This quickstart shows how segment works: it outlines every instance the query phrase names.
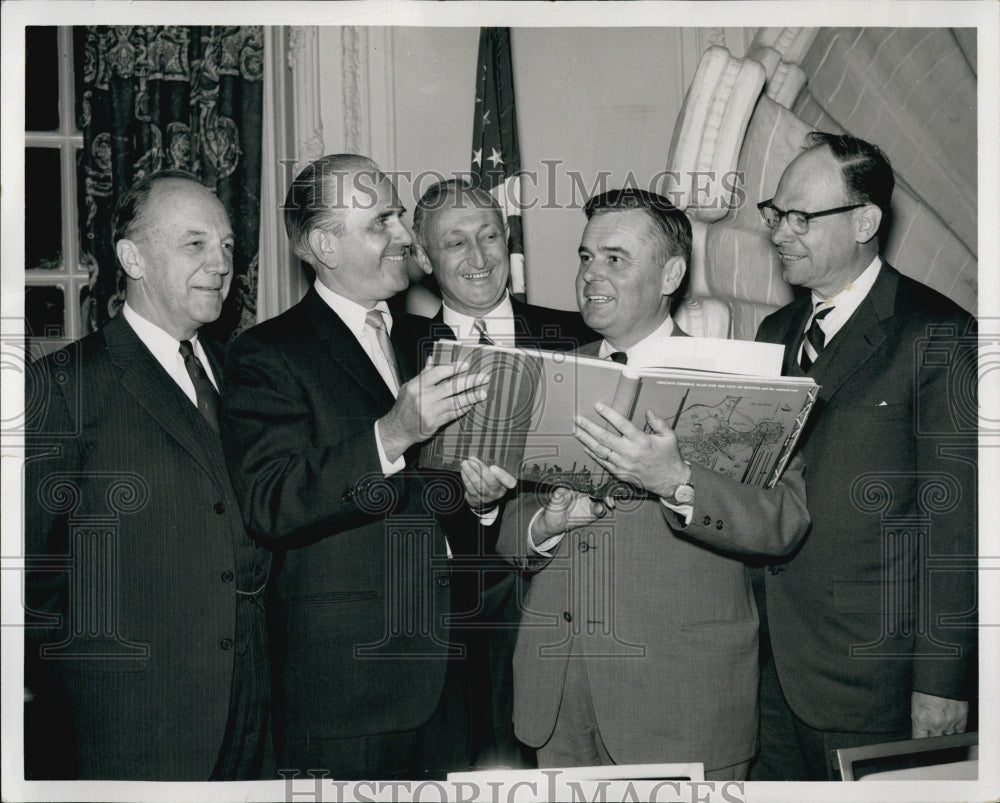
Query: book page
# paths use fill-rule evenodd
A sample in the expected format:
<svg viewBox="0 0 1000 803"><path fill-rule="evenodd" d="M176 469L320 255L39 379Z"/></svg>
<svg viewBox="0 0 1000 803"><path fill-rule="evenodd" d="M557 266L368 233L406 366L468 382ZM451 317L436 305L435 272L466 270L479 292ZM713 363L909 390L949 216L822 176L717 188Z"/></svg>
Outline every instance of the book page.
<svg viewBox="0 0 1000 803"><path fill-rule="evenodd" d="M667 339L663 351L663 368L747 375L747 376L776 377L781 375L784 345L717 338L685 337L672 337Z"/></svg>

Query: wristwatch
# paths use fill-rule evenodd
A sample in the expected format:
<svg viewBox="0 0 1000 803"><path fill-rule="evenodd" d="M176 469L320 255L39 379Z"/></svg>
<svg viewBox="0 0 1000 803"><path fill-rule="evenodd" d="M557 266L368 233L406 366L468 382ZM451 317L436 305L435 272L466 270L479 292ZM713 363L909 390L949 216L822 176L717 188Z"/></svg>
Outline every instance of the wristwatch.
<svg viewBox="0 0 1000 803"><path fill-rule="evenodd" d="M692 483L692 474L689 470L689 478L684 482L676 486L672 494L664 499L669 505L684 505L691 504L694 499L694 487ZM690 470L690 463L685 461L689 468Z"/></svg>

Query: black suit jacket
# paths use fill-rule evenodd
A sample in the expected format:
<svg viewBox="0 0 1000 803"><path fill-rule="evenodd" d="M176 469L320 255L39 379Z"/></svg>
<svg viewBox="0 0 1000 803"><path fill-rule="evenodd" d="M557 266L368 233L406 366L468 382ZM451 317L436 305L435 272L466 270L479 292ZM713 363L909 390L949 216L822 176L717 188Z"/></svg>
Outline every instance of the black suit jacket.
<svg viewBox="0 0 1000 803"><path fill-rule="evenodd" d="M29 562L27 643L33 660L43 648L42 666L55 668L69 695L79 778L208 781L217 760L227 720L235 655L246 645L236 642L237 587L264 582L267 555L247 538L226 468L220 440L120 314L103 329L52 355L32 368L29 401L40 416L27 436L25 538ZM204 344L217 380L223 380L221 348Z"/></svg>
<svg viewBox="0 0 1000 803"><path fill-rule="evenodd" d="M909 728L911 690L952 698L965 698L965 668L975 639L976 471L976 352L974 320L950 300L885 264L868 296L808 372L821 386L817 404L798 444L806 463L807 498L813 526L797 554L776 573L766 573L767 612L773 653L784 693L796 715L817 729L881 732ZM785 374L802 375L795 358L812 302L807 294L762 321L757 340L785 344Z"/></svg>
<svg viewBox="0 0 1000 803"><path fill-rule="evenodd" d="M415 472L415 454L407 454L407 469L385 480L378 457L373 424L391 409L395 399L353 334L312 288L292 309L244 333L231 347L224 407L227 456L249 530L276 551L275 653L280 695L277 708L284 716L286 737L338 738L412 729L424 723L435 709L443 686L447 656L455 651L447 641L451 586L443 522L449 514L471 526L459 483L453 475L429 476ZM391 337L402 382L417 374L417 357L428 332L428 320L396 312Z"/></svg>

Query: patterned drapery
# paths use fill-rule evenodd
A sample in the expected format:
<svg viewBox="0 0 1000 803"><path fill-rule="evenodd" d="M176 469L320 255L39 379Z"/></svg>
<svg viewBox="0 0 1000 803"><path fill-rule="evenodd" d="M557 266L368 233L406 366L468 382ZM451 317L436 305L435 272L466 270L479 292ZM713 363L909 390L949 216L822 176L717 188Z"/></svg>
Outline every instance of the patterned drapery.
<svg viewBox="0 0 1000 803"><path fill-rule="evenodd" d="M136 179L161 169L183 169L194 173L223 202L232 223L236 244L232 289L219 320L208 327L212 336L226 341L255 322L258 268L263 84L263 32L261 26L89 26L74 28L77 117L84 140L78 163L78 198L81 246L91 277L81 299L88 332L99 328L115 315L125 299L125 281L115 256L111 230L115 205Z"/></svg>

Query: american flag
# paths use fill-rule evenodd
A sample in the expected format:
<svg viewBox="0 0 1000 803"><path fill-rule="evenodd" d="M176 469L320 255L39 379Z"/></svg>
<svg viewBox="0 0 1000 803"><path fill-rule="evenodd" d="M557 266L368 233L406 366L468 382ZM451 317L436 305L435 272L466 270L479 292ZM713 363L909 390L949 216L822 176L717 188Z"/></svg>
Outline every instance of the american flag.
<svg viewBox="0 0 1000 803"><path fill-rule="evenodd" d="M509 28L486 28L480 31L472 156L472 174L478 177L481 186L491 192L498 202L509 229L509 246L511 269L511 292L517 300L525 301L525 277L521 211L523 206L521 194L519 145L518 141Z"/></svg>

